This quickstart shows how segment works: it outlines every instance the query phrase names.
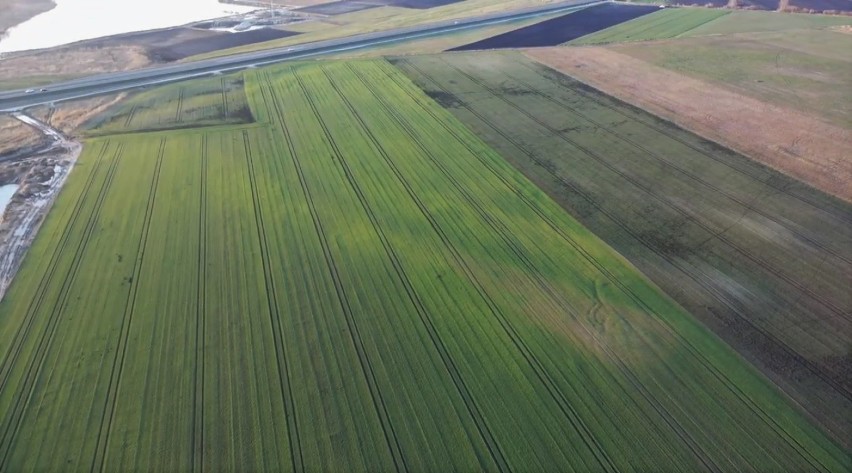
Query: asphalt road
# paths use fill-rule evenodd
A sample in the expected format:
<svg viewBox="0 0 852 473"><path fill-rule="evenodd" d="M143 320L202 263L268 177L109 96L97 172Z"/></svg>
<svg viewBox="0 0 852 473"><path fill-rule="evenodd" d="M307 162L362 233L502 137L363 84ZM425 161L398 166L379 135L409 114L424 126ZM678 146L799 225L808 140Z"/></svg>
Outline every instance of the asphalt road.
<svg viewBox="0 0 852 473"><path fill-rule="evenodd" d="M463 19L372 33L261 51L238 54L198 61L147 68L137 70L97 75L48 85L46 91L26 94L24 90L0 92L0 111L14 111L37 105L62 101L120 91L145 86L177 81L220 72L234 71L267 64L312 57L432 36L551 14L600 3L600 0L571 0L549 5Z"/></svg>

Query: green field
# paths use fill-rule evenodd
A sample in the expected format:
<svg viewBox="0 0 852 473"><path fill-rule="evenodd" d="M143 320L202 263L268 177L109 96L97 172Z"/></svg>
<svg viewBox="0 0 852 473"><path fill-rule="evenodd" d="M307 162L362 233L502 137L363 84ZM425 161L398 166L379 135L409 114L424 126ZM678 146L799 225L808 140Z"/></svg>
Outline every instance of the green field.
<svg viewBox="0 0 852 473"><path fill-rule="evenodd" d="M849 465L846 453L806 420L772 384L422 92L386 61L366 61L286 66L246 72L245 85L255 124L92 137L0 308L0 470L313 471L652 471L739 470L844 471Z"/></svg>
<svg viewBox="0 0 852 473"><path fill-rule="evenodd" d="M634 41L641 41L674 38L687 33L696 28L714 21L729 13L725 10L700 8L668 8L635 19L579 38L568 43L572 45L587 45Z"/></svg>
<svg viewBox="0 0 852 473"><path fill-rule="evenodd" d="M581 222L629 260L680 303L765 372L841 441L848 443L852 419L835 413L852 411L848 381L850 317L852 302L846 283L852 278L852 234L849 227L851 206L599 92L515 53L425 55L398 60L399 67Z"/></svg>
<svg viewBox="0 0 852 473"><path fill-rule="evenodd" d="M90 135L95 135L188 128L203 126L220 125L251 122L252 118L243 86L243 79L241 75L218 76L170 85L136 94L121 102L119 106L112 107L105 113L99 115L84 125Z"/></svg>

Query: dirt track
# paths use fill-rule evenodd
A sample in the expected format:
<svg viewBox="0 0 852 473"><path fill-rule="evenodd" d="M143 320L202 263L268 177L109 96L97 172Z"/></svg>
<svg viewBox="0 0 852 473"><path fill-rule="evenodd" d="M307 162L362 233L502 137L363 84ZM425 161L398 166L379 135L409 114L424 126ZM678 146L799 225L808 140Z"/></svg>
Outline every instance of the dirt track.
<svg viewBox="0 0 852 473"><path fill-rule="evenodd" d="M818 118L795 110L763 102L696 79L690 78L601 47L565 47L528 50L527 55L622 100L650 111L700 135L736 150L791 176L848 201L852 201L852 162L847 154L852 147L852 131L826 123Z"/></svg>

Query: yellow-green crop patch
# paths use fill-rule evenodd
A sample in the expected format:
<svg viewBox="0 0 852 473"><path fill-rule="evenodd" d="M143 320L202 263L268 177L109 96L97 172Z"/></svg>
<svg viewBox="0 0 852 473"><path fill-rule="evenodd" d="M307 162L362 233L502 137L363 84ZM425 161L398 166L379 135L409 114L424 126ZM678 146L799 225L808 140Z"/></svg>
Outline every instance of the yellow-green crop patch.
<svg viewBox="0 0 852 473"><path fill-rule="evenodd" d="M848 457L798 413L770 383L390 65L382 60L287 66L246 72L247 95L257 124L92 138L0 309L0 470L313 471L662 471L791 469L842 471Z"/></svg>

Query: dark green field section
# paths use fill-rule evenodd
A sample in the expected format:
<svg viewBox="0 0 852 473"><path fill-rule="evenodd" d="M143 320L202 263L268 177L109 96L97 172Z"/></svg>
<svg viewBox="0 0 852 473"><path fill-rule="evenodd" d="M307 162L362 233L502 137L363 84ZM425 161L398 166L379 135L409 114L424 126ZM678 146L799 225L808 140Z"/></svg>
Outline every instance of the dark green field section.
<svg viewBox="0 0 852 473"><path fill-rule="evenodd" d="M250 71L244 79L255 124L105 136L87 141L83 153L0 308L0 471L260 471L433 472L456 471L845 471L849 458L765 378L386 61L295 65Z"/></svg>
<svg viewBox="0 0 852 473"><path fill-rule="evenodd" d="M486 55L450 54L396 60L396 64L445 107L597 235L618 251L689 311L761 369L848 448L852 418L837 413L852 412L852 382L849 338L852 331L852 296L848 290L852 274L852 206L813 189L601 93L518 54L500 53Z"/></svg>

